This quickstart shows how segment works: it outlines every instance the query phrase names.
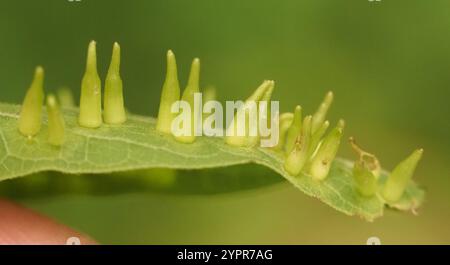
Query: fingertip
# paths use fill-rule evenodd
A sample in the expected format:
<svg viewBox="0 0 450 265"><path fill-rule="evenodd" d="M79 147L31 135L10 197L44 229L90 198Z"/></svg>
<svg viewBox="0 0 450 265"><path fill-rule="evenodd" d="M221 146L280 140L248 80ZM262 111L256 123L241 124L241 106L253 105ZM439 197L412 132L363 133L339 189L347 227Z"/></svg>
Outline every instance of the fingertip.
<svg viewBox="0 0 450 265"><path fill-rule="evenodd" d="M68 227L40 214L16 204L2 199L0 199L0 245L52 245L79 244L86 245L97 244L96 241L89 237Z"/></svg>

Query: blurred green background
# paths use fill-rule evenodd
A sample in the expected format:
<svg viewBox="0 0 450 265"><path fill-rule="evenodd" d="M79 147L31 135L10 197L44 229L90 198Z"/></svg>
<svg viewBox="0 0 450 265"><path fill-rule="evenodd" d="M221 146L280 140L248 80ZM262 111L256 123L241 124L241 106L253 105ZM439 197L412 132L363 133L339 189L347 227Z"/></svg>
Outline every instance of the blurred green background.
<svg viewBox="0 0 450 265"><path fill-rule="evenodd" d="M60 0L18 1L6 0L0 2L0 101L20 103L31 79L34 67L39 63L46 67L46 90L52 90L67 84L78 96L87 45L92 38L98 42L99 70L103 77L106 73L113 41L119 41L123 49L122 68L127 108L136 113L156 116L165 69L165 51L172 48L177 55L181 85L185 84L192 57L202 58L202 85L216 85L221 100L245 98L263 79L274 79L277 83L276 98L281 100L282 111L289 111L299 102L307 112L313 112L327 90L333 90L337 98L330 117L333 122L342 117L347 120L346 136L353 135L365 147L379 156L383 166L389 170L415 148L424 147L425 155L414 178L428 190L427 199L418 216L390 211L371 224L354 217L348 217L286 185L241 193L212 196L180 196L156 194L136 194L102 197L69 196L43 200L23 201L26 205L93 236L102 243L155 243L159 244L208 243L311 244L334 243L364 244L369 236L378 236L383 243L450 243L450 139L449 108L450 86L450 0L406 0L371 2L364 0L337 1L333 0L250 1L234 0L159 1L129 0L84 0L77 2ZM342 156L354 158L347 144L340 151Z"/></svg>

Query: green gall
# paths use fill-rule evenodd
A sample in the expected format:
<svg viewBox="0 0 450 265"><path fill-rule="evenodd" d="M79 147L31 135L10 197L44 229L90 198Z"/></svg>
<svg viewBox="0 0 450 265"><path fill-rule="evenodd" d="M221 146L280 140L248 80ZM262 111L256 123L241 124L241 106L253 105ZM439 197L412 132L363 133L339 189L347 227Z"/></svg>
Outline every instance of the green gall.
<svg viewBox="0 0 450 265"><path fill-rule="evenodd" d="M231 125L227 129L227 135L225 138L225 142L230 145L234 146L245 147L251 147L256 145L259 140L259 136L257 135L258 127L258 103L266 96L271 94L273 92L267 92L274 89L274 81L265 80L254 92L245 102L243 107L237 111L236 115L235 115ZM238 128L245 128L244 136L240 136L238 132ZM241 118L244 114L245 119L241 119ZM253 133L249 132L254 129Z"/></svg>
<svg viewBox="0 0 450 265"><path fill-rule="evenodd" d="M275 81L271 80L268 81L269 84L264 93L259 101L265 101L269 103L271 101L275 86ZM270 104L267 105L270 106Z"/></svg>
<svg viewBox="0 0 450 265"><path fill-rule="evenodd" d="M121 54L120 47L118 43L114 43L111 61L105 82L104 101L104 111L103 115L105 123L112 124L121 124L125 122L127 118L125 109L124 105L123 92L123 83L120 74L120 58Z"/></svg>
<svg viewBox="0 0 450 265"><path fill-rule="evenodd" d="M355 139L352 137L350 137L349 140L351 146L354 152L359 156L359 160L363 161L363 162L369 171L378 179L381 173L381 166L379 161L377 157L376 156L361 149L356 143Z"/></svg>
<svg viewBox="0 0 450 265"><path fill-rule="evenodd" d="M253 93L252 95L247 98L246 103L247 104L251 102L257 102L261 101L266 94L268 90L271 85L273 86L274 85L274 81L270 80L265 80Z"/></svg>
<svg viewBox="0 0 450 265"><path fill-rule="evenodd" d="M310 142L311 134L312 116L307 116L304 120L302 128L300 133L297 137L294 148L288 155L285 162L284 168L290 175L295 176L299 175L308 160L307 152Z"/></svg>
<svg viewBox="0 0 450 265"><path fill-rule="evenodd" d="M277 146L274 148L278 150L283 150L285 145L286 140L286 136L288 131L291 126L292 125L294 116L293 113L282 113L279 118L280 125L279 128L279 140Z"/></svg>
<svg viewBox="0 0 450 265"><path fill-rule="evenodd" d="M320 144L320 142L323 136L327 130L330 124L329 121L325 121L319 128L312 136L311 139L311 143L309 147L308 154L309 157L313 157L318 149Z"/></svg>
<svg viewBox="0 0 450 265"><path fill-rule="evenodd" d="M191 110L191 131L190 135L186 136L177 136L176 139L177 141L185 143L193 143L195 140L195 133L197 124L196 121L201 113L195 109L194 100L194 94L200 92L199 84L200 74L200 60L197 58L195 58L192 63L189 77L187 86L184 91L182 96L182 100L189 103Z"/></svg>
<svg viewBox="0 0 450 265"><path fill-rule="evenodd" d="M44 70L42 67L38 66L35 71L34 77L32 82L25 96L22 106L20 114L18 127L20 132L25 136L30 137L34 136L40 131L42 122L42 106L44 98L44 91L43 87L44 77Z"/></svg>
<svg viewBox="0 0 450 265"><path fill-rule="evenodd" d="M57 146L61 146L64 141L65 129L64 120L55 96L51 95L47 95L46 105L48 116L48 142L52 145Z"/></svg>
<svg viewBox="0 0 450 265"><path fill-rule="evenodd" d="M247 99L246 113L247 117L246 116L247 124L246 128L247 142L246 146L253 146L257 145L260 141L261 137L259 129L263 126L265 126L265 128L269 128L271 125L271 118L270 114L271 110L270 103L275 86L275 82L273 80L265 81L267 85L265 90L261 97L258 97L255 103L257 104L256 111L258 115L250 116L251 108L247 105L252 103ZM256 124L256 136L252 136L250 131L253 129L252 124ZM263 101L266 104L258 104ZM249 119L255 119L252 121Z"/></svg>
<svg viewBox="0 0 450 265"><path fill-rule="evenodd" d="M337 153L340 143L341 138L343 133L343 122L339 122L338 126L337 126L324 138L312 160L311 159L310 173L315 180L323 180L327 177L333 161Z"/></svg>
<svg viewBox="0 0 450 265"><path fill-rule="evenodd" d="M364 196L369 197L374 196L376 193L378 189L377 179L375 177L367 168L361 161L355 161L353 169L353 178L356 184L356 188L359 193Z"/></svg>
<svg viewBox="0 0 450 265"><path fill-rule="evenodd" d="M102 122L101 97L101 81L97 71L96 45L96 41L92 41L89 45L88 49L86 69L85 73L82 80L81 88L80 107L80 111L78 121L80 126L88 128L97 128L101 126Z"/></svg>
<svg viewBox="0 0 450 265"><path fill-rule="evenodd" d="M291 125L287 132L286 139L285 148L286 154L290 154L292 151L294 149L297 137L301 130L302 124L302 110L301 106L296 106L295 110L294 111L293 120Z"/></svg>
<svg viewBox="0 0 450 265"><path fill-rule="evenodd" d="M418 149L413 152L410 156L403 161L399 163L391 173L386 182L382 190L382 194L385 200L389 202L397 202L402 196L405 190L413 175L417 165L421 158L423 153L423 149Z"/></svg>
<svg viewBox="0 0 450 265"><path fill-rule="evenodd" d="M312 133L314 134L322 125L326 118L327 113L333 101L334 96L333 92L329 91L326 95L323 101L320 105L318 109L313 116L312 125Z"/></svg>
<svg viewBox="0 0 450 265"><path fill-rule="evenodd" d="M176 114L172 113L171 110L172 104L180 100L180 90L177 71L176 59L174 54L170 49L167 53L167 67L166 78L162 90L157 122L156 129L161 132L169 134L171 133L171 128L173 119L175 118Z"/></svg>
<svg viewBox="0 0 450 265"><path fill-rule="evenodd" d="M259 111L259 115L264 115L264 117L259 120L267 123L267 127L268 129L271 125L272 120L271 119L271 105L270 101L271 101L275 86L275 82L273 81L269 81L270 83L269 87L267 89L262 97L260 101L266 102L266 109L264 110L260 109Z"/></svg>
<svg viewBox="0 0 450 265"><path fill-rule="evenodd" d="M358 156L358 160L354 162L353 173L353 178L356 184L356 188L361 195L368 197L375 195L378 190L378 178L380 173L381 167L379 162L377 158L373 155L362 150L356 143L353 137L350 137L349 141L353 149Z"/></svg>

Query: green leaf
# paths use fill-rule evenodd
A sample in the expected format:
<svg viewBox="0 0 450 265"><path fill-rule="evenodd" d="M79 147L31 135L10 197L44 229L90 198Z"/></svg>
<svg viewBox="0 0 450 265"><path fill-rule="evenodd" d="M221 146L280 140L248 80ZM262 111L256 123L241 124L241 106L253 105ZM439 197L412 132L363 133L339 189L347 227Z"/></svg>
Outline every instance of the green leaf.
<svg viewBox="0 0 450 265"><path fill-rule="evenodd" d="M370 221L381 216L386 205L401 210L415 210L423 201L424 192L411 181L399 203L388 205L380 196L364 197L357 192L352 175L353 162L337 158L333 163L328 177L323 181L315 181L308 175L290 176L284 169L284 153L265 148L241 148L227 145L222 138L199 137L193 144L185 144L175 141L172 136L160 133L155 129L156 121L152 118L130 115L126 123L119 125L104 125L96 129L81 128L77 123L78 109L64 109L63 113L66 124L65 142L60 148L48 144L47 118L45 114L42 129L36 137L29 139L21 135L17 128L20 106L0 103L0 181L7 180L0 187L0 193L17 197L49 196L64 193L108 194L115 193L156 190L177 193L212 193L241 190L264 186L276 183L282 180L280 175L305 194L315 197L339 211L349 215L355 215ZM384 182L388 174L384 172L380 178ZM23 180L18 177L31 175ZM256 164L261 166L248 165L244 164Z"/></svg>

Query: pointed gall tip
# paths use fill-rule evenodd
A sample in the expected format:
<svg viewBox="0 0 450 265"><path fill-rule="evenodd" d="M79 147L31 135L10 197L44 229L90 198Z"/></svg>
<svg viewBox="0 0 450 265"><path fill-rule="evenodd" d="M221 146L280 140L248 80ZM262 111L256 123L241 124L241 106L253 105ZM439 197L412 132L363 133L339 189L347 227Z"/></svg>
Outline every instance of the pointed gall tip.
<svg viewBox="0 0 450 265"><path fill-rule="evenodd" d="M275 82L273 80L269 80L267 83L266 91L265 92L263 98L262 96L262 100L269 101L271 99L275 86Z"/></svg>
<svg viewBox="0 0 450 265"><path fill-rule="evenodd" d="M305 117L304 121L307 122L307 121L310 122L312 118L312 115L309 115Z"/></svg>
<svg viewBox="0 0 450 265"><path fill-rule="evenodd" d="M200 59L198 58L194 58L192 62L191 69L191 74L195 74L199 75L200 69Z"/></svg>
<svg viewBox="0 0 450 265"><path fill-rule="evenodd" d="M168 50L167 55L167 73L166 77L170 77L173 78L177 76L177 67L175 55L172 51L173 50Z"/></svg>
<svg viewBox="0 0 450 265"><path fill-rule="evenodd" d="M45 72L43 67L41 66L37 66L35 70L34 77L32 82L32 86L35 87L37 87L43 89L44 76Z"/></svg>
<svg viewBox="0 0 450 265"><path fill-rule="evenodd" d="M334 99L334 93L331 91L330 91L326 94L323 104L324 102L324 104L330 106Z"/></svg>
<svg viewBox="0 0 450 265"><path fill-rule="evenodd" d="M88 52L89 54L96 53L96 45L97 45L96 41L92 40L89 44L88 48Z"/></svg>
<svg viewBox="0 0 450 265"><path fill-rule="evenodd" d="M297 122L301 122L302 111L302 107L299 105L297 105L294 110L294 118Z"/></svg>
<svg viewBox="0 0 450 265"><path fill-rule="evenodd" d="M269 80L264 80L262 84L262 87L264 87L263 90L264 90L263 94L264 94L269 90L270 90L271 85L271 81Z"/></svg>
<svg viewBox="0 0 450 265"><path fill-rule="evenodd" d="M303 121L303 126L302 130L305 129L307 133L309 130L311 133L312 126L312 122L313 116L311 115L309 115L305 117Z"/></svg>
<svg viewBox="0 0 450 265"><path fill-rule="evenodd" d="M268 86L270 81L268 80L263 80L263 81L260 86L264 86L266 89L267 87Z"/></svg>
<svg viewBox="0 0 450 265"><path fill-rule="evenodd" d="M268 90L269 90L273 91L275 87L275 81L274 80L270 80L269 82L269 86Z"/></svg>
<svg viewBox="0 0 450 265"><path fill-rule="evenodd" d="M194 58L192 62L191 69L191 75L194 74L199 74L200 70L200 59L198 58Z"/></svg>
<svg viewBox="0 0 450 265"><path fill-rule="evenodd" d="M328 111L333 101L333 97L334 97L333 93L331 91L326 94L326 95L324 99L317 110L314 114L313 119L313 121L312 130L314 134L320 127L323 123L326 117Z"/></svg>
<svg viewBox="0 0 450 265"><path fill-rule="evenodd" d="M35 76L40 76L44 75L44 68L41 66L37 66L35 70Z"/></svg>
<svg viewBox="0 0 450 265"><path fill-rule="evenodd" d="M301 118L302 120L302 107L299 105L298 104L295 108L294 113L294 123L296 123L299 127L302 121Z"/></svg>
<svg viewBox="0 0 450 265"><path fill-rule="evenodd" d="M323 101L321 104L322 105L324 106L322 107L329 108L332 103L334 99L334 93L332 91L328 91L330 92L327 92Z"/></svg>
<svg viewBox="0 0 450 265"><path fill-rule="evenodd" d="M35 79L42 78L43 78L45 71L43 67L41 66L37 66L35 69L34 77Z"/></svg>
<svg viewBox="0 0 450 265"><path fill-rule="evenodd" d="M269 81L268 80L264 80L252 94L249 98L247 98L246 102L253 102L251 101L257 102L261 101L265 96L265 95L270 96L270 93L267 94L268 90L270 90L269 83Z"/></svg>
<svg viewBox="0 0 450 265"><path fill-rule="evenodd" d="M88 48L87 61L86 71L89 72L96 73L97 71L97 62L96 47L96 43L95 41L91 41Z"/></svg>
<svg viewBox="0 0 450 265"><path fill-rule="evenodd" d="M331 91L329 91L328 93L327 91L324 102L327 102L325 103L329 104L333 101L334 97L334 93Z"/></svg>
<svg viewBox="0 0 450 265"><path fill-rule="evenodd" d="M108 72L108 74L112 74L119 75L120 69L120 61L121 53L120 46L116 41L113 46L112 56L111 59L110 66Z"/></svg>
<svg viewBox="0 0 450 265"><path fill-rule="evenodd" d="M176 55L174 53L170 48L167 52L167 57L168 59L173 57Z"/></svg>
<svg viewBox="0 0 450 265"><path fill-rule="evenodd" d="M53 94L49 94L47 97L46 104L51 107L55 107L57 103L55 96Z"/></svg>
<svg viewBox="0 0 450 265"><path fill-rule="evenodd" d="M413 154L415 157L416 155L417 160L420 160L423 154L424 150L425 149L422 148L415 150Z"/></svg>
<svg viewBox="0 0 450 265"><path fill-rule="evenodd" d="M113 45L113 57L117 57L120 56L121 47L120 46L116 41Z"/></svg>
<svg viewBox="0 0 450 265"><path fill-rule="evenodd" d="M198 58L194 58L196 59L193 59L191 67L188 81L188 85L185 91L185 93L187 93L191 94L193 90L195 92L196 92L200 90L199 86L200 76L200 61ZM190 97L193 95L189 96Z"/></svg>

